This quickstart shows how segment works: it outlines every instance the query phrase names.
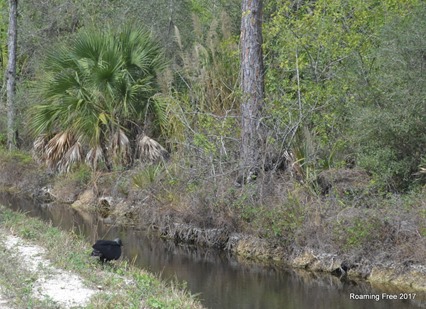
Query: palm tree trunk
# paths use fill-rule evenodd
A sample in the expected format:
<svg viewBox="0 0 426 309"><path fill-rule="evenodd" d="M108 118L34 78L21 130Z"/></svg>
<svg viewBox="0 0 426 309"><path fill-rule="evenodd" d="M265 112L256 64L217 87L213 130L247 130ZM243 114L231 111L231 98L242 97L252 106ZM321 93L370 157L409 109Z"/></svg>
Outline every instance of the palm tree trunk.
<svg viewBox="0 0 426 309"><path fill-rule="evenodd" d="M105 132L101 131L100 135L100 139L99 141L102 152L104 159L105 166L107 170L108 171L112 171L112 165L109 151L108 150L107 144L107 140L105 136L106 134Z"/></svg>
<svg viewBox="0 0 426 309"><path fill-rule="evenodd" d="M8 149L12 150L16 148L16 138L17 133L15 129L15 106L16 62L17 38L17 10L18 0L9 0L9 18L8 41L8 64L6 76L7 76L7 141Z"/></svg>
<svg viewBox="0 0 426 309"><path fill-rule="evenodd" d="M245 176L258 167L260 159L260 132L259 127L260 113L263 102L264 94L264 75L262 45L262 0L242 0L241 41L241 87L243 94L241 107L242 121L241 167Z"/></svg>

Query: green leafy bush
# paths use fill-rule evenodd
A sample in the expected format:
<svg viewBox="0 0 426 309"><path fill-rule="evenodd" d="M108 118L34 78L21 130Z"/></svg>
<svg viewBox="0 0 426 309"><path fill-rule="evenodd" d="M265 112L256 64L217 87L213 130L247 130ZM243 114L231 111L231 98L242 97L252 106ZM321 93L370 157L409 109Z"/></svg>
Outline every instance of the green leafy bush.
<svg viewBox="0 0 426 309"><path fill-rule="evenodd" d="M355 139L359 146L359 164L372 172L378 184L383 188L393 191L402 191L410 188L414 181L426 149L426 81L424 70L426 63L426 22L424 18L426 11L426 5L421 4L412 16L404 18L398 18L385 27L381 35L380 45L374 53L376 61L376 72L370 76L370 84L369 93L364 100L364 106L358 111L354 124Z"/></svg>

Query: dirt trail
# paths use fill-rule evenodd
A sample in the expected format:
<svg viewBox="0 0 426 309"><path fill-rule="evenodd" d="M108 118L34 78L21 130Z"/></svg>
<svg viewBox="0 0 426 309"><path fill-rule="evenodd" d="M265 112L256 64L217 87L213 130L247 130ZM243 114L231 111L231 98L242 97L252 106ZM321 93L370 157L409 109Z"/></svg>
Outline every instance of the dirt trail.
<svg viewBox="0 0 426 309"><path fill-rule="evenodd" d="M45 256L45 249L41 246L29 244L23 239L9 234L5 231L0 229L0 237L3 241L4 246L11 256L16 257L21 265L25 267L29 272L37 274L38 278L34 284L32 290L32 297L42 300L49 299L53 301L61 308L66 308L84 306L88 303L90 299L97 291L86 286L80 277L68 271L54 267L50 261ZM7 299L2 298L0 290L0 309L6 309L8 304Z"/></svg>
<svg viewBox="0 0 426 309"><path fill-rule="evenodd" d="M0 309L10 309L12 308L8 306L8 302L6 298L6 297L3 296L3 292L0 288Z"/></svg>

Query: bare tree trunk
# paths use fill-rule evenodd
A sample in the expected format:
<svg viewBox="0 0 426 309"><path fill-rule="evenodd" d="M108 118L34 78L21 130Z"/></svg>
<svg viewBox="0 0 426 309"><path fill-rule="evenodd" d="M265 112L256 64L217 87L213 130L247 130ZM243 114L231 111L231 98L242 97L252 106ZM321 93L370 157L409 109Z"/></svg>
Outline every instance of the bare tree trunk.
<svg viewBox="0 0 426 309"><path fill-rule="evenodd" d="M16 139L15 116L15 106L16 62L17 40L17 12L18 0L9 0L9 17L8 40L8 56L7 79L7 145L9 150L12 150L16 148Z"/></svg>
<svg viewBox="0 0 426 309"><path fill-rule="evenodd" d="M241 41L241 87L243 95L241 107L242 119L242 136L241 159L241 165L243 172L245 178L259 166L260 158L260 130L259 128L260 114L263 103L264 93L264 75L262 45L262 0L242 0Z"/></svg>

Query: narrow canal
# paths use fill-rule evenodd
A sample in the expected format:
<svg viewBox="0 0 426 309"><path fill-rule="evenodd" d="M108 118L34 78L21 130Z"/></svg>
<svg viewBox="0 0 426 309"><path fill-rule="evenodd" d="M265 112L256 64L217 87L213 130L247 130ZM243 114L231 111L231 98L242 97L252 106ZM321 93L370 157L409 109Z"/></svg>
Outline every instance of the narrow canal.
<svg viewBox="0 0 426 309"><path fill-rule="evenodd" d="M383 291L373 290L367 282L342 281L328 274L323 275L261 266L253 264L242 264L229 254L210 249L199 249L184 245L179 245L150 236L143 232L133 229L119 229L110 225L106 225L90 216L84 217L67 205L38 205L30 200L0 193L0 203L14 210L28 213L28 215L38 217L60 228L82 234L91 242L99 238L113 239L118 236L124 241L123 258L134 262L138 266L160 275L164 280L172 279L185 284L192 293L197 294L204 305L212 309L318 309L359 309L363 308L384 309L418 308L423 305L420 301L383 300L381 296ZM359 300L360 295L368 295L371 299Z"/></svg>

